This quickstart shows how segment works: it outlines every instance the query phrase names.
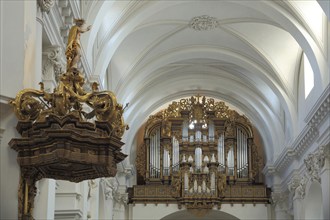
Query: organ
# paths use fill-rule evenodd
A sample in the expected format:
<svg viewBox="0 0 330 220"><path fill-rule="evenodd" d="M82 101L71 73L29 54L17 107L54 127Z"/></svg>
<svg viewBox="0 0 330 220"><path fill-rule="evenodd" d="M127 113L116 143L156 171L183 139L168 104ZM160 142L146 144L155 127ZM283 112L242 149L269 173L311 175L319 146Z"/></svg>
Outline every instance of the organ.
<svg viewBox="0 0 330 220"><path fill-rule="evenodd" d="M172 102L167 108L149 117L144 130L144 140L137 150L136 164L138 173L138 185L134 187L130 202L151 201L161 202L156 195L158 191L167 191L172 197L164 198L166 202L178 201L179 205L184 204L187 208L196 209L209 209L216 205L220 206L221 202L234 201L232 194L236 190L239 194L239 201L252 202L268 202L266 187L259 183L260 172L263 161L260 148L254 142L253 126L247 117L230 108L224 102L198 95ZM150 188L155 188L155 195L147 195ZM250 194L244 195L244 191L250 190ZM140 189L141 195L136 194Z"/></svg>

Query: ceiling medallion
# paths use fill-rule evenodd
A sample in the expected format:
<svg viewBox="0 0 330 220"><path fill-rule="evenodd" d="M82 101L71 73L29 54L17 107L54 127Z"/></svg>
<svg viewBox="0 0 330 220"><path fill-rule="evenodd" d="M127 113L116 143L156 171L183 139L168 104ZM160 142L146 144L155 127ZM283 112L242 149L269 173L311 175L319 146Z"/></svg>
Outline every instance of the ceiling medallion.
<svg viewBox="0 0 330 220"><path fill-rule="evenodd" d="M214 17L212 17L207 15L203 15L201 16L197 16L191 19L190 24L189 22L189 27L197 31L203 31L212 30L218 27L218 20Z"/></svg>

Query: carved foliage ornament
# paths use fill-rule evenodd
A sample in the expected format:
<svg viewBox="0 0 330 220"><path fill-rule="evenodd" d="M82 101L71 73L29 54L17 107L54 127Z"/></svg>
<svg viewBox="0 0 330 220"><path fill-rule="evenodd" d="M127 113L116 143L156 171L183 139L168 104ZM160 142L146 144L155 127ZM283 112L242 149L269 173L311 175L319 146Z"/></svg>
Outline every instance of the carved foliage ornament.
<svg viewBox="0 0 330 220"><path fill-rule="evenodd" d="M178 102L174 101L169 105L167 109L161 111L154 115L150 116L147 122L147 126L146 130L148 130L156 124L164 120L171 118L182 118L182 111L189 111L192 116L195 113L194 108L198 105L202 106L201 110L202 118L206 116L206 112L214 112L215 117L219 119L229 119L228 123L234 126L236 121L240 123L244 124L251 127L251 123L246 116L242 116L234 110L229 109L229 107L222 101L217 102L212 98L208 98L208 99L204 96L197 95L197 97L193 96L189 98L182 99Z"/></svg>
<svg viewBox="0 0 330 220"><path fill-rule="evenodd" d="M44 62L42 71L43 75L43 80L55 80L57 83L59 80L60 75L65 68L65 66L64 61L63 63L61 59L62 55L62 48L59 46L50 46L52 47L48 47L43 54L43 55L47 56L45 63Z"/></svg>

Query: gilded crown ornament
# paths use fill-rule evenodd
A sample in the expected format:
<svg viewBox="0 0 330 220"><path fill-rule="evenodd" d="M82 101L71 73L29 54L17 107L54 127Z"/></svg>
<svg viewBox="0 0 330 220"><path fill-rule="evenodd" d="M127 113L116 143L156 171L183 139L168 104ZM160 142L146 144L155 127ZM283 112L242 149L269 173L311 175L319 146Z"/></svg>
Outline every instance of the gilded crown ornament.
<svg viewBox="0 0 330 220"><path fill-rule="evenodd" d="M33 203L36 192L35 182L43 178L49 178L65 180L75 182L102 177L116 176L116 164L124 160L126 156L120 151L124 143L120 140L128 126L124 123L123 114L125 108L117 102L116 97L111 91L99 91L97 82L91 84L92 91L84 90L85 80L83 74L78 68L81 54L80 34L90 30L91 26L85 27L84 19L75 19L76 24L70 30L66 52L67 65L66 72L62 73L57 86L52 93L46 92L43 83L40 83L40 90L26 89L19 92L14 100L9 103L13 105L18 119L17 129L22 137L12 139L9 144L12 148L18 152L17 160L21 170L21 179L19 185L19 203L18 207L19 219L32 219Z"/></svg>

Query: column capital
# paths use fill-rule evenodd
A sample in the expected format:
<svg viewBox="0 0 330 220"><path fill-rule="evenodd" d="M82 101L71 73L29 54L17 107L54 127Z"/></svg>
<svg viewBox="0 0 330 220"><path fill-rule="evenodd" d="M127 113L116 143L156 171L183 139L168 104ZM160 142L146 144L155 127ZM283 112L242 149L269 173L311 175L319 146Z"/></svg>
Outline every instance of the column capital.
<svg viewBox="0 0 330 220"><path fill-rule="evenodd" d="M56 83L58 81L58 77L62 72L65 68L65 62L63 59L63 52L61 47L59 46L49 46L43 51L44 61L42 71L42 76L43 80L55 80Z"/></svg>
<svg viewBox="0 0 330 220"><path fill-rule="evenodd" d="M44 12L49 13L51 9L55 4L55 0L37 0L37 2L42 12Z"/></svg>

